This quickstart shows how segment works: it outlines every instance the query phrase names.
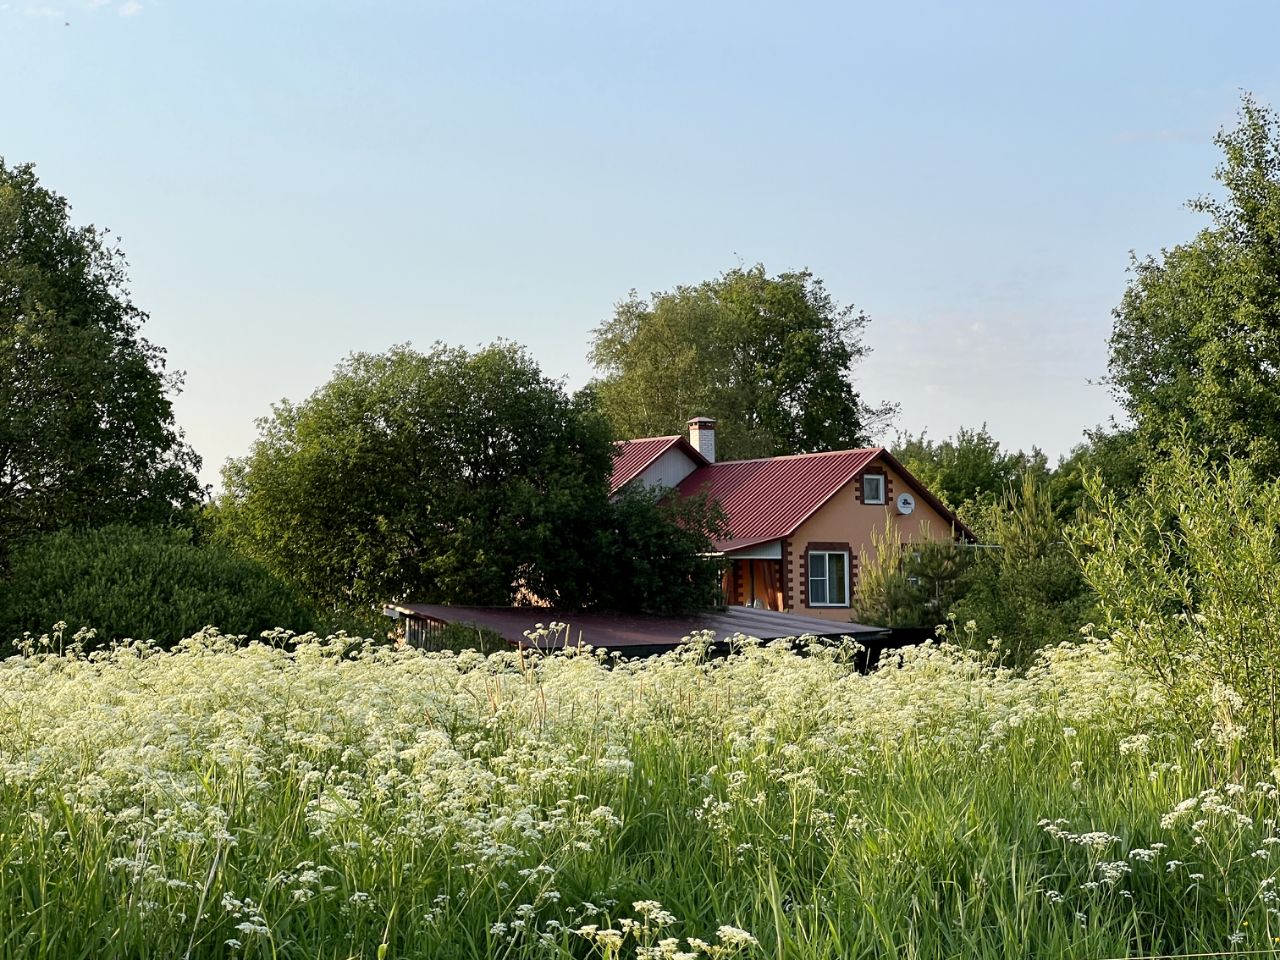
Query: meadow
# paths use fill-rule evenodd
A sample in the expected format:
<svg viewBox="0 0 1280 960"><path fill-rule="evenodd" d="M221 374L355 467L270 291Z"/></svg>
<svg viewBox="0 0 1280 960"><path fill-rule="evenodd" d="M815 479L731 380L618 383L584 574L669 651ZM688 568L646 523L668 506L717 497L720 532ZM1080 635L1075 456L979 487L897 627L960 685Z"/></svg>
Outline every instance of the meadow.
<svg viewBox="0 0 1280 960"><path fill-rule="evenodd" d="M277 636L249 644L208 631L165 653L138 643L95 652L38 648L0 663L0 957L35 960L97 957L442 958L1082 958L1267 951L1280 942L1276 781L1269 765L1242 755L1228 715L1201 737L1102 639L1048 649L1022 674L1000 668L998 648L983 653L942 641L907 650L870 675L856 672L849 647L763 645L742 639L728 659L707 659L703 637L662 658L630 663L586 650L544 657L525 653L425 653L350 639Z"/></svg>

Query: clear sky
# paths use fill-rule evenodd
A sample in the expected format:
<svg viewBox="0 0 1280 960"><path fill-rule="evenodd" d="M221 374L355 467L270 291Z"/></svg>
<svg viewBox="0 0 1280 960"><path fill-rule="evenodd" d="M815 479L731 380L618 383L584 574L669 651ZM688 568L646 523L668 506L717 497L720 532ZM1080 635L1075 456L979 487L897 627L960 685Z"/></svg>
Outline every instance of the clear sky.
<svg viewBox="0 0 1280 960"><path fill-rule="evenodd" d="M872 354L857 373L866 398L900 402L899 428L940 438L984 421L1005 445L1062 453L1115 411L1105 387L1089 384L1105 372L1106 342L1131 250L1146 254L1190 238L1201 223L1181 203L1212 188L1215 130L1233 122L1241 88L1280 108L1280 2L790 3L291 0L0 0L0 157L35 164L45 184L70 198L75 220L113 228L130 258L134 299L152 315L145 332L187 376L175 410L214 484L225 458L245 453L272 401L309 395L347 352L442 340L471 347L501 336L526 344L546 372L579 387L589 376L589 333L630 289L657 291L759 260L772 272L809 266L839 300L867 311Z"/></svg>

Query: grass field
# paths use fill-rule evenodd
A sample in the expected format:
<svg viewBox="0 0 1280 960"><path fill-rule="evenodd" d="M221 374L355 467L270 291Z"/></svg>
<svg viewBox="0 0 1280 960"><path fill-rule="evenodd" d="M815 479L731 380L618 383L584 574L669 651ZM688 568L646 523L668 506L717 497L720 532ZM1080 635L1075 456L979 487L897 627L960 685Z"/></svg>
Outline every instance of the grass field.
<svg viewBox="0 0 1280 960"><path fill-rule="evenodd" d="M534 659L513 654L426 654L332 641L303 642L293 651L201 635L170 655L135 647L90 657L41 654L0 663L0 956L8 958L185 957L429 958L472 957L1100 958L1268 950L1280 941L1276 786L1268 764L1246 764L1214 740L1194 742L1152 689L1100 641L1053 649L1023 678L990 666L991 658L934 644L906 652L898 665L860 676L838 648L807 654L749 644L727 660L705 661L694 647L653 661L613 665L587 653Z"/></svg>

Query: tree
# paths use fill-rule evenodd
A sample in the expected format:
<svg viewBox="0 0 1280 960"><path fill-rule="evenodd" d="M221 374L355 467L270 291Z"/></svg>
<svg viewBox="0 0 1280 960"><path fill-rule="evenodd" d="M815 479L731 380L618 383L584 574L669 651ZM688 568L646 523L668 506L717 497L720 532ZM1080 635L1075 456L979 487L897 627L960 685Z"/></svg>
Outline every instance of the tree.
<svg viewBox="0 0 1280 960"><path fill-rule="evenodd" d="M856 447L866 442L868 430L888 419L892 407L867 408L852 385L851 369L868 351L859 338L868 318L850 306L839 306L808 270L768 276L762 264L748 269L732 269L716 279L641 298L634 293L617 305L614 316L596 329L589 357L602 375L590 389L618 439L682 432L689 417L710 416L718 420L718 451L722 460Z"/></svg>
<svg viewBox="0 0 1280 960"><path fill-rule="evenodd" d="M960 599L967 586L967 575L973 560L971 546L948 539L939 541L925 539L904 544L892 523L887 520L883 531L872 532L872 549L860 569L858 589L853 601L852 618L857 622L893 628L913 628L934 627L944 622L953 604Z"/></svg>
<svg viewBox="0 0 1280 960"><path fill-rule="evenodd" d="M383 354L355 353L339 366L331 380L300 405L283 401L259 425L260 435L247 457L230 461L223 472L226 491L214 510L222 536L318 601L370 605L395 599L504 605L528 594L569 606L581 602L607 506L611 448L605 423L567 395L560 384L546 378L521 347L501 342L475 352L438 345L425 355L401 345Z"/></svg>
<svg viewBox="0 0 1280 960"><path fill-rule="evenodd" d="M1146 467L1133 428L1114 428L1109 431L1100 427L1086 431L1086 440L1076 446L1061 459L1049 478L1049 489L1059 518L1065 522L1072 522L1091 507L1091 500L1087 493L1088 481L1096 474L1102 486L1121 495L1138 490L1145 476Z"/></svg>
<svg viewBox="0 0 1280 960"><path fill-rule="evenodd" d="M1040 647L1078 638L1079 629L1095 616L1095 597L1071 551L1046 478L1032 470L1008 487L1001 501L991 505L976 526L986 546L979 548L961 599L951 609L958 622L976 621L979 637L999 637L1012 665L1026 665Z"/></svg>
<svg viewBox="0 0 1280 960"><path fill-rule="evenodd" d="M922 432L917 438L907 433L894 445L894 455L923 485L954 509L959 509L967 504L975 509L1000 499L1010 484L1024 472L1047 473L1047 462L1043 453L1034 447L1030 453L1005 452L984 423L980 429L960 428L954 439L932 441Z"/></svg>
<svg viewBox="0 0 1280 960"><path fill-rule="evenodd" d="M602 606L616 609L674 613L709 604L719 583L717 566L706 558L721 525L718 509L702 500L668 500L643 492L608 500L613 450L603 418L546 376L519 346L499 342L475 352L438 345L425 355L402 345L382 354L354 354L303 404L280 403L260 424L260 436L248 456L229 462L224 472L226 491L212 509L215 534L321 602L338 607L405 600L497 605L539 599L564 607Z"/></svg>
<svg viewBox="0 0 1280 960"><path fill-rule="evenodd" d="M31 165L9 167L0 159L0 553L16 539L39 531L120 521L165 519L197 500L201 492L195 476L200 462L175 426L169 393L178 387L179 377L165 372L162 351L139 334L146 315L129 299L125 257L107 232L70 224L68 201L41 186Z"/></svg>
<svg viewBox="0 0 1280 960"><path fill-rule="evenodd" d="M1227 191L1223 199L1203 198L1190 202L1191 209L1209 216L1213 222L1190 242L1132 262L1132 279L1114 315L1109 377L1116 396L1135 423L1137 439L1146 451L1157 454L1182 435L1183 423L1193 445L1215 449L1219 458L1244 457L1269 476L1280 474L1280 116L1245 95L1238 126L1215 137L1224 159L1214 175Z"/></svg>
<svg viewBox="0 0 1280 960"><path fill-rule="evenodd" d="M684 498L669 491L642 488L633 484L611 501L609 522L603 531L599 573L592 581L591 604L603 608L661 614L688 613L720 604L722 561L711 553L711 540L727 536L722 509L704 494Z"/></svg>
<svg viewBox="0 0 1280 960"><path fill-rule="evenodd" d="M1206 451L1175 444L1165 462L1154 465L1139 489L1121 497L1091 480L1089 492L1095 506L1071 533L1087 579L1097 592L1106 630L1119 648L1165 688L1177 711L1233 754L1232 763L1252 755L1274 757L1280 749L1280 479L1263 477L1242 460L1220 461L1220 451Z"/></svg>

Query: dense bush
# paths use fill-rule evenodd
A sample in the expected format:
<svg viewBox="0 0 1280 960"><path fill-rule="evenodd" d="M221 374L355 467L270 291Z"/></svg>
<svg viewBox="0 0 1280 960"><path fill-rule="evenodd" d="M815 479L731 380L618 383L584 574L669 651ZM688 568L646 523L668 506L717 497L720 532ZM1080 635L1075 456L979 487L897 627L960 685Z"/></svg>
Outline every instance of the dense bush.
<svg viewBox="0 0 1280 960"><path fill-rule="evenodd" d="M1011 665L1026 665L1042 647L1076 639L1081 628L1096 617L1096 599L1071 550L1046 479L1029 472L1006 490L1003 500L988 509L977 525L987 547L978 550L963 593L950 612L959 622L975 621L981 637L998 637Z"/></svg>
<svg viewBox="0 0 1280 960"><path fill-rule="evenodd" d="M61 620L73 631L85 626L95 629L99 640L121 638L152 639L166 646L211 624L229 633L256 635L263 630L284 626L301 632L319 626L311 609L290 589L269 575L257 564L216 545L197 545L189 531L159 527L141 528L119 525L86 531L62 531L27 540L13 551L6 576L0 583L0 647L27 632L39 635Z"/></svg>
<svg viewBox="0 0 1280 960"><path fill-rule="evenodd" d="M942 541L925 540L903 543L891 523L887 522L884 530L872 533L872 550L860 570L858 589L854 599L852 612L854 621L868 624L896 628L934 627L945 621L952 606L968 586L968 574L973 562L973 546L948 540Z"/></svg>
<svg viewBox="0 0 1280 960"><path fill-rule="evenodd" d="M1235 460L1222 467L1205 463L1211 455L1194 456L1184 448L1173 452L1164 465L1154 468L1139 493L1121 499L1094 486L1097 508L1076 532L1085 575L1098 594L1108 630L1124 652L1162 684L1188 717L1197 720L1223 742L1267 747L1274 757L1280 748L1280 481L1260 479L1246 464Z"/></svg>
<svg viewBox="0 0 1280 960"><path fill-rule="evenodd" d="M611 501L592 598L592 605L609 610L663 614L686 613L720 604L722 562L711 554L711 540L724 534L723 511L703 494L686 498L632 487Z"/></svg>
<svg viewBox="0 0 1280 960"><path fill-rule="evenodd" d="M1007 486L1001 498L982 507L975 525L983 542L977 545L930 541L903 543L889 529L873 537L874 554L865 567L853 611L856 621L897 628L937 626L951 620L976 623L975 637L984 645L992 638L999 638L999 650L1009 666L1027 666L1042 647L1075 639L1096 614L1095 598L1069 545L1047 481L1039 472L1027 471L1018 483Z"/></svg>

